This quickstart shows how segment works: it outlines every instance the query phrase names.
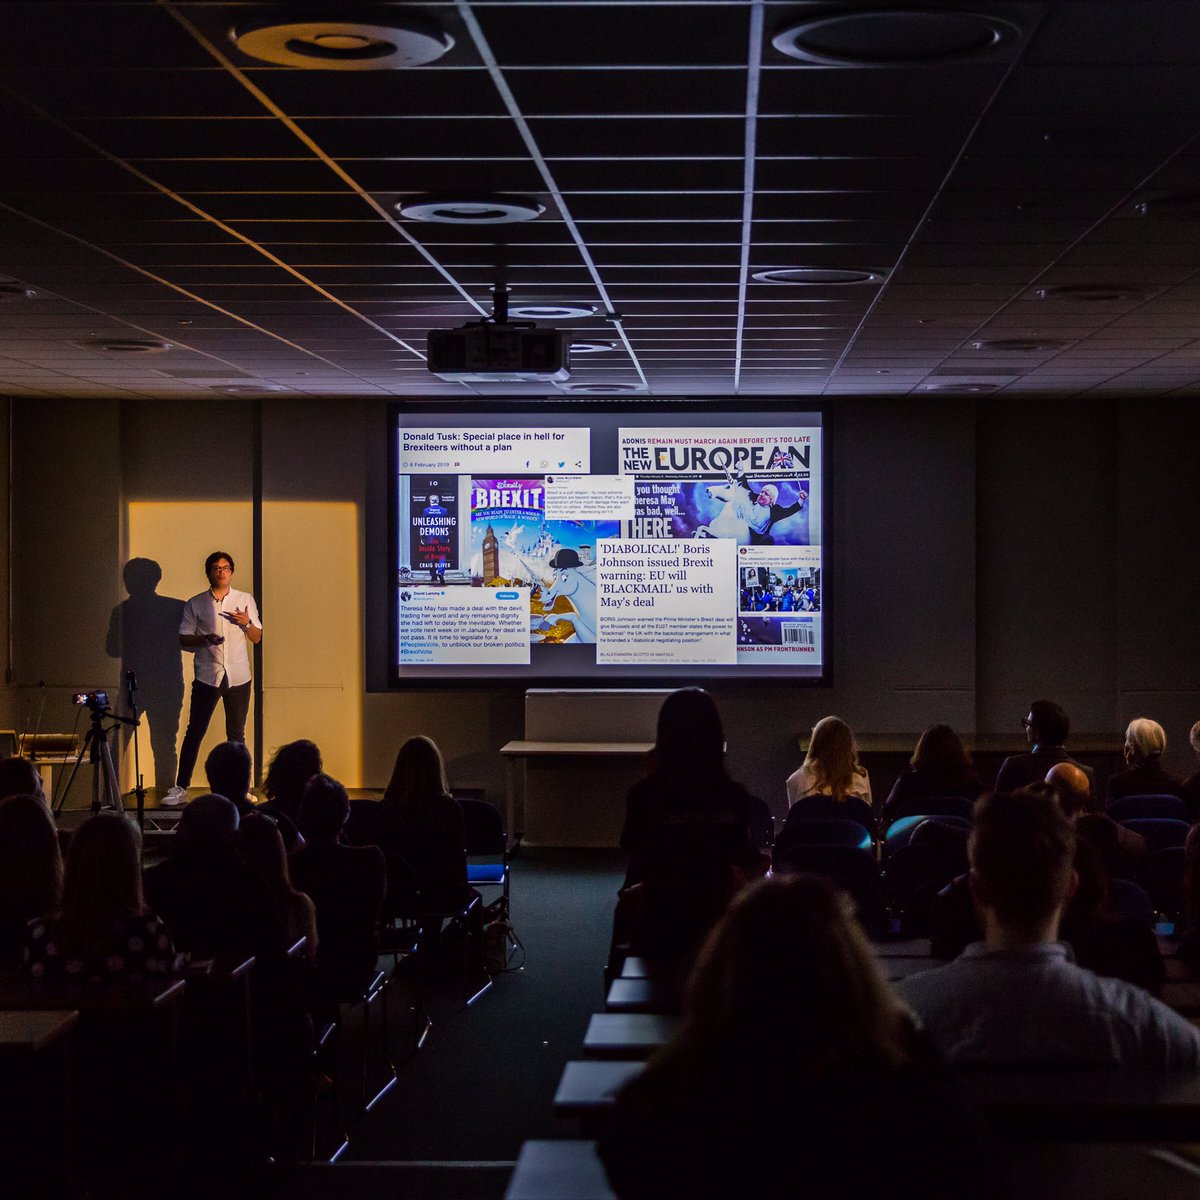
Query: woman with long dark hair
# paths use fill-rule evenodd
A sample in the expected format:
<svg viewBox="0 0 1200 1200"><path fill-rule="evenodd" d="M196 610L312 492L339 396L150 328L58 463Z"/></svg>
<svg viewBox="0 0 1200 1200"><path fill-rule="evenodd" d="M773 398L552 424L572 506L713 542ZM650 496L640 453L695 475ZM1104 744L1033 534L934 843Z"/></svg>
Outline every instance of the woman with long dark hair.
<svg viewBox="0 0 1200 1200"><path fill-rule="evenodd" d="M909 763L900 774L884 805L883 818L886 824L903 816L921 813L921 802L936 797L952 797L974 801L982 793L983 788L969 755L955 731L946 724L933 724L921 733Z"/></svg>
<svg viewBox="0 0 1200 1200"><path fill-rule="evenodd" d="M911 1013L886 984L847 898L816 877L801 875L758 882L737 897L709 936L688 984L682 1026L674 1039L618 1095L613 1118L598 1147L611 1183L621 1200L644 1200L670 1195L726 1200L727 1196L799 1194L867 1199L893 1190L897 1178L913 1193L945 1198L999 1195L989 1143L981 1125L962 1104L944 1070L924 1045Z"/></svg>
<svg viewBox="0 0 1200 1200"><path fill-rule="evenodd" d="M725 763L725 740L721 719L712 697L700 688L684 688L669 694L660 710L650 772L629 791L620 845L628 852L627 872L614 917L613 954L634 953L673 963L680 971L689 965L699 944L739 886L765 869L765 861L752 844L749 828L751 799L745 788L729 776Z"/></svg>
<svg viewBox="0 0 1200 1200"><path fill-rule="evenodd" d="M468 899L466 864L466 831L462 809L450 792L442 756L436 744L429 737L413 736L399 747L391 777L382 798L377 832L378 842L389 860L389 905L398 899L392 882L402 886L402 876L407 870L408 886L418 890L423 911L452 911Z"/></svg>
<svg viewBox="0 0 1200 1200"><path fill-rule="evenodd" d="M660 710L650 772L628 792L620 846L630 854L625 887L643 881L649 864L664 854L684 852L689 842L699 852L717 849L731 864L746 866L756 857L749 840L749 793L729 775L725 763L725 738L720 715L711 696L701 688L682 688L668 695Z"/></svg>
<svg viewBox="0 0 1200 1200"><path fill-rule="evenodd" d="M126 817L104 813L91 817L73 834L66 857L61 906L58 912L28 927L22 971L27 977L45 983L91 985L169 977L178 973L179 965L171 939L162 921L147 908L143 898L140 860L140 835Z"/></svg>

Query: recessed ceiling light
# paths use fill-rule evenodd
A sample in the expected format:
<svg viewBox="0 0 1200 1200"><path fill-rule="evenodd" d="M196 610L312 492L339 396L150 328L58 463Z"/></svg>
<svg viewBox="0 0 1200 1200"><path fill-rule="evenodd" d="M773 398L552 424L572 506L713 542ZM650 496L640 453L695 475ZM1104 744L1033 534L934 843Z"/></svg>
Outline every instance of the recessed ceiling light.
<svg viewBox="0 0 1200 1200"><path fill-rule="evenodd" d="M614 351L617 345L610 341L599 341L589 340L571 342L569 347L571 354L594 354Z"/></svg>
<svg viewBox="0 0 1200 1200"><path fill-rule="evenodd" d="M880 282L884 278L885 272L869 269L847 269L816 267L801 267L797 268L773 269L754 272L751 277L758 282L774 284L826 285L850 285Z"/></svg>
<svg viewBox="0 0 1200 1200"><path fill-rule="evenodd" d="M1119 301L1145 298L1145 291L1117 284L1095 284L1093 285L1068 285L1039 287L1034 291L1038 299L1072 299L1089 302Z"/></svg>
<svg viewBox="0 0 1200 1200"><path fill-rule="evenodd" d="M642 384L629 382L590 383L584 382L574 382L559 385L562 391L578 394L614 395L640 392L644 390Z"/></svg>
<svg viewBox="0 0 1200 1200"><path fill-rule="evenodd" d="M279 16L242 23L230 29L229 38L242 53L259 60L294 68L328 70L392 70L424 65L440 59L454 44L454 39L431 20L413 15L365 20L337 16L331 13L329 19L298 21Z"/></svg>
<svg viewBox="0 0 1200 1200"><path fill-rule="evenodd" d="M990 383L948 383L924 385L923 390L930 393L963 394L986 394L998 390L999 385Z"/></svg>
<svg viewBox="0 0 1200 1200"><path fill-rule="evenodd" d="M1142 197L1135 205L1135 211L1141 216L1145 217L1169 219L1193 219L1200 216L1200 191L1179 191Z"/></svg>
<svg viewBox="0 0 1200 1200"><path fill-rule="evenodd" d="M32 299L36 297L34 289L22 284L14 282L0 283L0 302L8 302L26 299Z"/></svg>
<svg viewBox="0 0 1200 1200"><path fill-rule="evenodd" d="M238 384L214 386L211 390L224 394L234 396L249 396L273 392L280 392L286 390L282 385L271 383L256 383L252 384Z"/></svg>
<svg viewBox="0 0 1200 1200"><path fill-rule="evenodd" d="M584 318L592 316L598 311L595 306L560 304L534 304L513 306L509 308L510 315L528 320L563 320Z"/></svg>
<svg viewBox="0 0 1200 1200"><path fill-rule="evenodd" d="M826 16L787 26L775 35L771 42L780 53L807 63L853 66L904 65L964 60L988 54L1020 35L1017 26L991 15L957 11L879 9Z"/></svg>
<svg viewBox="0 0 1200 1200"><path fill-rule="evenodd" d="M173 349L172 344L161 340L145 339L96 339L88 341L73 343L85 349L121 354L148 354L163 353Z"/></svg>
<svg viewBox="0 0 1200 1200"><path fill-rule="evenodd" d="M395 206L404 218L417 221L453 224L503 224L523 222L535 219L545 211L545 206L530 197L504 194L490 195L438 195L422 194L401 199Z"/></svg>
<svg viewBox="0 0 1200 1200"><path fill-rule="evenodd" d="M971 343L973 350L984 350L1026 352L1052 351L1064 348L1068 343L1062 340L1023 338L1004 338L976 341Z"/></svg>

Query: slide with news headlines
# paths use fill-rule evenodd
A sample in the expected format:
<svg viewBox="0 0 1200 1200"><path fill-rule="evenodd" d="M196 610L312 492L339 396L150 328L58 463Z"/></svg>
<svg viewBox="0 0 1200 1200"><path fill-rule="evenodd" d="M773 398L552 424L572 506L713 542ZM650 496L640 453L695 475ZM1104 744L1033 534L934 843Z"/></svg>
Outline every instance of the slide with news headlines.
<svg viewBox="0 0 1200 1200"><path fill-rule="evenodd" d="M738 418L746 423L636 423L610 413L600 437L601 416L569 425L501 417L435 424L412 415L397 424L396 673L427 677L440 666L451 676L474 666L484 679L499 674L555 675L558 660L589 679L694 672L700 679L730 672L823 667L822 504L821 425L808 414L802 422Z"/></svg>

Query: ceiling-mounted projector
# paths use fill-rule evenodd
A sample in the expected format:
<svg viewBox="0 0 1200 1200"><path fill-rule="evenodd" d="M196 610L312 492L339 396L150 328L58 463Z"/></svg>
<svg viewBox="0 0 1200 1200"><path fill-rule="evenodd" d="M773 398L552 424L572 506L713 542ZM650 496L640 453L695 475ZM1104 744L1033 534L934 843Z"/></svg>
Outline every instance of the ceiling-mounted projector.
<svg viewBox="0 0 1200 1200"><path fill-rule="evenodd" d="M532 322L508 322L508 290L503 284L493 288L494 310L492 318L466 324L455 329L430 331L427 337L427 368L441 379L456 382L536 382L559 383L569 379L569 334L560 330L539 328Z"/></svg>

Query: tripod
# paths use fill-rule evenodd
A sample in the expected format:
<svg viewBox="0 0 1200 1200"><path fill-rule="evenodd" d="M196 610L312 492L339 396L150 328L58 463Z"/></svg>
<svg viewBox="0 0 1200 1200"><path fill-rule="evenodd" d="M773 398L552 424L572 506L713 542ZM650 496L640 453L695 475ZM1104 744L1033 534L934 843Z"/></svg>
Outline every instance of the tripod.
<svg viewBox="0 0 1200 1200"><path fill-rule="evenodd" d="M95 814L106 808L122 813L124 809L109 742L109 735L120 724L137 724L136 719L119 717L105 705L89 704L90 726L86 734L81 752L74 765L55 811L55 816L60 812L86 754L92 769L92 795L91 812ZM110 729L105 728L104 722L107 717L116 722Z"/></svg>

